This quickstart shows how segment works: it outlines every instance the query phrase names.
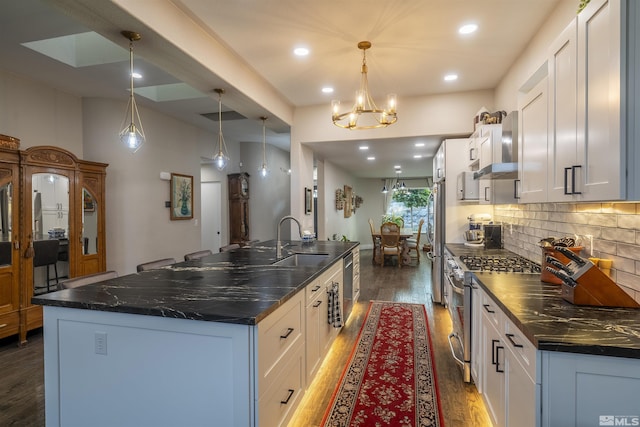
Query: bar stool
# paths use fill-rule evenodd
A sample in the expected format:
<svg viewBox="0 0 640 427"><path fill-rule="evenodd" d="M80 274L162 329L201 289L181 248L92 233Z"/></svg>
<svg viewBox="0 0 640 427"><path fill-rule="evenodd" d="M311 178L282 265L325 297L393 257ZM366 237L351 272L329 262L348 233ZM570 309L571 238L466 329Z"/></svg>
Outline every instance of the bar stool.
<svg viewBox="0 0 640 427"><path fill-rule="evenodd" d="M207 250L203 250L190 253L184 255L184 260L187 261L198 259L202 258L206 256L212 255L212 251L208 249Z"/></svg>
<svg viewBox="0 0 640 427"><path fill-rule="evenodd" d="M53 265L55 274L56 286L59 282L58 278L57 265L60 242L56 239L51 239L49 240L38 240L33 242L34 255L33 264L34 269L37 267L45 266L46 268L47 292L50 292L50 283L49 266Z"/></svg>
<svg viewBox="0 0 640 427"><path fill-rule="evenodd" d="M149 262L140 264L136 266L137 272L139 272L156 269L166 266L171 265L176 263L176 260L173 258L166 258Z"/></svg>

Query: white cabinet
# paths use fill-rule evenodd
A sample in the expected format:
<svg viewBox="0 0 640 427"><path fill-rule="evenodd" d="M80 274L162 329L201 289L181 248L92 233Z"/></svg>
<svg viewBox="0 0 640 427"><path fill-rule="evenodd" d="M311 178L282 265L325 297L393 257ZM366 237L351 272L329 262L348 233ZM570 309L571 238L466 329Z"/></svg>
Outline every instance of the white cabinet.
<svg viewBox="0 0 640 427"><path fill-rule="evenodd" d="M500 334L496 327L496 322L498 322L499 312L488 304L483 304L481 328L484 361L482 374L483 392L484 401L494 426L500 427L505 425L505 410L504 349Z"/></svg>
<svg viewBox="0 0 640 427"><path fill-rule="evenodd" d="M516 203L516 187L517 181L512 179L479 179L479 204L505 204Z"/></svg>
<svg viewBox="0 0 640 427"><path fill-rule="evenodd" d="M305 341L306 354L305 369L306 383L310 384L333 341L339 332L340 328L335 328L328 323L328 291L334 282L342 284L343 262L341 259L305 288L306 302L306 325L305 329L306 333ZM342 296L342 287L340 284L340 291Z"/></svg>
<svg viewBox="0 0 640 427"><path fill-rule="evenodd" d="M479 162L479 154L478 150L477 141L478 137L476 131L468 140L467 146L468 160L468 165L470 169L475 169Z"/></svg>
<svg viewBox="0 0 640 427"><path fill-rule="evenodd" d="M481 372L476 373L481 380L479 391L482 395L494 427L523 427L539 425L537 417L540 407L540 381L536 380L538 365L537 360L538 354L537 349L524 336L486 293L479 289L474 289L478 296L480 316L480 330L472 333L480 333L479 349L482 353L482 359L477 365Z"/></svg>
<svg viewBox="0 0 640 427"><path fill-rule="evenodd" d="M548 94L549 98L548 107L548 196L546 200L551 201L563 201L570 200L573 196L569 194L568 179L572 173L576 173L578 164L577 153L577 88L576 84L577 72L577 17L571 22L549 48L548 61Z"/></svg>
<svg viewBox="0 0 640 427"><path fill-rule="evenodd" d="M438 149L433 159L433 178L434 182L439 182L445 179L445 143L442 143Z"/></svg>
<svg viewBox="0 0 640 427"><path fill-rule="evenodd" d="M479 153L479 170L493 163L502 163L502 148L501 143L502 131L501 133L502 126L499 124L492 124L488 125L480 125L474 134L477 135L476 143Z"/></svg>
<svg viewBox="0 0 640 427"><path fill-rule="evenodd" d="M518 198L521 203L543 202L547 200L547 145L548 133L547 110L547 78L545 77L532 88L522 100L519 110L519 127L521 131L519 143L518 176L519 174Z"/></svg>

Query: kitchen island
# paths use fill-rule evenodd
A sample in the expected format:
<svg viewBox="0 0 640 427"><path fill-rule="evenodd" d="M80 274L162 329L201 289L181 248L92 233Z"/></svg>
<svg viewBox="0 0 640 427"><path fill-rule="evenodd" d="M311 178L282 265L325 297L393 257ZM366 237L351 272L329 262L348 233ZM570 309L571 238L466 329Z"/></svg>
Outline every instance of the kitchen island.
<svg viewBox="0 0 640 427"><path fill-rule="evenodd" d="M303 394L306 381L305 350L306 304L309 292L323 292L327 284L342 282L342 257L358 248L358 242L284 242L283 257L307 254L314 262L276 264L275 241L267 241L254 246L85 286L36 297L32 302L44 305L46 426L239 426L276 425L290 415Z"/></svg>
<svg viewBox="0 0 640 427"><path fill-rule="evenodd" d="M640 309L587 307L574 305L562 299L561 286L541 282L539 274L467 271L472 289L472 351L472 374L493 421L496 426L571 426L640 425ZM447 249L455 256L465 254L504 255L513 253L503 250L470 249L462 245L448 244Z"/></svg>

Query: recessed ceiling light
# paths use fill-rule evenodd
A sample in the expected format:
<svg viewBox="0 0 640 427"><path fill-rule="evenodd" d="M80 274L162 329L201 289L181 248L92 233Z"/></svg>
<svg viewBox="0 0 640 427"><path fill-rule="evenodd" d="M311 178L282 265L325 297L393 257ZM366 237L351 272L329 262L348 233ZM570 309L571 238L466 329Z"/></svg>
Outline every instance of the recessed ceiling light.
<svg viewBox="0 0 640 427"><path fill-rule="evenodd" d="M419 142L417 143L415 143L415 147L424 147L425 145L425 143Z"/></svg>
<svg viewBox="0 0 640 427"><path fill-rule="evenodd" d="M333 93L334 91L333 87L323 87L322 90L323 93Z"/></svg>
<svg viewBox="0 0 640 427"><path fill-rule="evenodd" d="M444 78L445 81L454 81L458 79L458 75L456 74L447 74L449 75L445 75Z"/></svg>
<svg viewBox="0 0 640 427"><path fill-rule="evenodd" d="M367 160L371 161L375 160L375 157L374 156L370 156L366 158L368 159Z"/></svg>
<svg viewBox="0 0 640 427"><path fill-rule="evenodd" d="M474 32L478 29L478 26L475 24L466 24L462 26L458 29L459 34L470 34Z"/></svg>
<svg viewBox="0 0 640 427"><path fill-rule="evenodd" d="M293 52L297 56L307 56L309 53L309 49L304 47L296 47Z"/></svg>
<svg viewBox="0 0 640 427"><path fill-rule="evenodd" d="M399 165L395 165L394 168L397 169L401 169L401 166Z"/></svg>
<svg viewBox="0 0 640 427"><path fill-rule="evenodd" d="M359 149L362 150L368 150L369 148L370 147L366 145L363 145L359 146Z"/></svg>
<svg viewBox="0 0 640 427"><path fill-rule="evenodd" d="M414 155L413 154L413 158L418 159L422 158L422 155L418 154Z"/></svg>

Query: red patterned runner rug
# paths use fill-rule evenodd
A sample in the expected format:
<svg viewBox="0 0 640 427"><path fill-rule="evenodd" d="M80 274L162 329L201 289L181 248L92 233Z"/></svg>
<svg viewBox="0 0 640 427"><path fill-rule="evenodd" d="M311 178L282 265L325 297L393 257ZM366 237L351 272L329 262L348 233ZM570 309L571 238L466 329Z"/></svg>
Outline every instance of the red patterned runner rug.
<svg viewBox="0 0 640 427"><path fill-rule="evenodd" d="M346 367L322 423L324 427L388 426L401 427L444 427L441 409L428 322L424 306L416 304L372 301Z"/></svg>

